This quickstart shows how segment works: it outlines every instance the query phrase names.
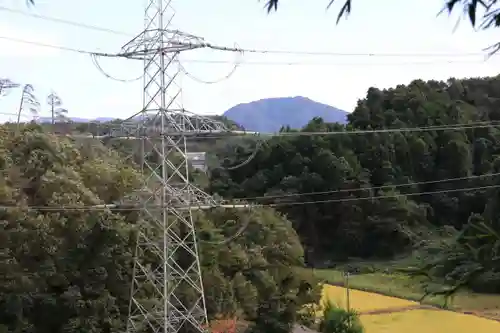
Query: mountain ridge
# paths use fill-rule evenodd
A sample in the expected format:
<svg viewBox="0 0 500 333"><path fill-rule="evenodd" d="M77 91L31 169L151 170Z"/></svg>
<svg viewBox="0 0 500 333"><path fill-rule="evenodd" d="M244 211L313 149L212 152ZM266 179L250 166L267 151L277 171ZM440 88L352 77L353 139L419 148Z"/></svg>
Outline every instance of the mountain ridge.
<svg viewBox="0 0 500 333"><path fill-rule="evenodd" d="M262 99L250 102L238 104L227 110L222 115L216 116L207 116L214 119L225 118L233 122L246 130L267 133L278 132L283 126L288 126L295 129L299 129L306 125L310 120L316 117L320 117L326 122L337 122L342 124L346 123L346 117L348 112L329 105L318 102L302 96L297 96L293 97L278 97ZM79 117L68 117L71 121L79 123L100 122L109 122L119 119L110 117L99 117L94 119L90 119ZM39 121L43 123L51 123L51 117L40 117Z"/></svg>
<svg viewBox="0 0 500 333"><path fill-rule="evenodd" d="M302 96L297 96L293 97L282 97L268 98L246 103L241 103L227 110L223 115L250 131L267 132L275 132L279 131L281 127L286 126L293 128L299 129L306 125L310 120L316 117L320 117L326 122L331 122L346 123L348 112L332 106L318 102Z"/></svg>

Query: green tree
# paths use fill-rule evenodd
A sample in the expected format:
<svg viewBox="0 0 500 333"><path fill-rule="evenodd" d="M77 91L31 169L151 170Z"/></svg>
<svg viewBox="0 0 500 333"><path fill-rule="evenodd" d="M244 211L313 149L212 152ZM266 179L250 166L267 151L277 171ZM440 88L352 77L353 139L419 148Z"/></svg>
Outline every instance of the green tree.
<svg viewBox="0 0 500 333"><path fill-rule="evenodd" d="M45 135L35 125L14 136L4 128L0 146L3 153L3 173L0 200L2 205L10 207L2 210L2 217L0 261L0 321L7 332L57 332L82 331L89 332L116 331L124 329L123 316L127 314L131 261L130 245L132 226L119 214L108 211L94 211L57 208L63 206L82 207L102 203L103 197L89 188L94 181L93 176L83 177L81 171L93 162L86 160L77 148L68 141ZM113 183L124 183L128 180L116 177ZM127 185L117 185L126 192Z"/></svg>
<svg viewBox="0 0 500 333"><path fill-rule="evenodd" d="M126 196L144 184L142 177L133 165L125 163L120 153L98 144L91 139L79 141L44 133L43 128L37 125L27 125L16 131L17 126L4 125L0 127L0 161L2 173L0 180L0 245L0 331L5 332L115 332L124 331L128 313L133 254L138 224L147 218L138 214L118 209L90 209L89 206L124 200ZM201 212L195 217L200 247L202 270L210 319L222 317L237 317L266 327L266 322L258 322L263 306L270 306L279 314L278 323L287 327L296 320L297 312L306 304L318 302L319 296L314 277L297 269L304 266L303 249L289 221L269 208L256 208L248 212L219 209ZM182 299L187 302L191 300L190 287L181 285ZM137 291L145 299L151 298L151 291L145 288ZM287 301L286 312L281 306L275 307L276 300ZM150 264L157 265L161 264L153 260ZM183 256L177 258L182 265Z"/></svg>
<svg viewBox="0 0 500 333"><path fill-rule="evenodd" d="M469 128L425 130L414 132L386 132L355 134L349 132L409 127L456 126L471 123L494 121L498 118L498 103L500 96L499 77L460 80L451 79L446 82L415 80L409 84L383 90L371 88L349 116L347 125L329 124L314 118L300 131L309 132L337 132L337 135L305 135L276 137L268 139L247 163L250 147L240 143L218 151L219 159L231 161L230 165L244 164L234 169L219 166L210 172L210 190L225 198L246 199L256 203L273 205L290 219L304 246L307 264L315 266L355 257L378 259L403 255L433 235L435 228L450 226L459 230L468 223L469 215L484 213L491 189L481 187L496 186L496 178L477 176L496 172L500 133L495 126L476 126ZM298 130L285 128L284 131L294 132Z"/></svg>

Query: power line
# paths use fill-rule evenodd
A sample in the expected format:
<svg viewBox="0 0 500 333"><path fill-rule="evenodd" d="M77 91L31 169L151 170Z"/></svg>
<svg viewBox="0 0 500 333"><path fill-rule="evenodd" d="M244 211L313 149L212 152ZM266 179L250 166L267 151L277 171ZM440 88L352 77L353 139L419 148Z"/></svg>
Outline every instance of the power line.
<svg viewBox="0 0 500 333"><path fill-rule="evenodd" d="M447 57L459 57L482 56L486 58L485 54L480 52L450 53L389 53L367 52L340 52L318 51L283 50L264 49L253 48L240 48L240 52L264 54L289 55L314 56L343 57L420 57ZM105 32L118 35L127 36L134 36L134 34L113 29L59 18L43 15L31 13L3 6L0 6L0 10L14 14L21 15L34 18L73 26L96 31Z"/></svg>
<svg viewBox="0 0 500 333"><path fill-rule="evenodd" d="M13 116L17 116L20 114L17 112L10 112L0 111L0 115ZM21 112L21 116L28 117L32 116L34 114L30 113L29 115L24 114L27 112Z"/></svg>
<svg viewBox="0 0 500 333"><path fill-rule="evenodd" d="M199 78L195 76L188 71L186 69L183 65L179 63L180 69L184 74L187 77L199 83L206 84L214 84L219 83L225 80L228 80L235 73L238 68L242 63L242 59L241 59L243 54L242 52L238 52L237 54L237 58L235 60L233 64L233 68L225 75L214 80L210 80L210 81ZM237 44L234 44L235 48L239 48Z"/></svg>
<svg viewBox="0 0 500 333"><path fill-rule="evenodd" d="M461 177L454 178L450 178L438 180L415 182L404 184L399 184L387 185L372 187L361 188L347 189L342 189L325 191L313 192L289 193L276 195L262 196L250 197L246 197L242 200L249 201L247 200L270 199L278 199L292 197L302 196L319 195L341 193L351 193L356 192L389 189L404 187L418 186L425 185L438 184L456 181L472 180L476 179L480 179L484 177L491 177L500 176L500 173L489 173L491 174L476 175Z"/></svg>
<svg viewBox="0 0 500 333"><path fill-rule="evenodd" d="M467 124L445 125L440 125L421 127L395 128L391 129L360 130L348 131L316 132L303 132L299 131L295 132L261 133L255 132L246 132L244 131L231 133L215 136L202 134L197 138L210 139L223 139L232 136L250 136L254 137L258 136L267 137L279 137L302 136L320 136L343 135L375 134L388 133L424 132L429 131L456 131L485 128L494 128L500 126L500 121L485 121L481 122L472 122ZM113 126L105 123L90 122L87 124L93 124L100 125L113 129ZM17 113L12 113L0 112L0 114L9 115L17 115ZM194 139L197 137L193 137L189 139ZM114 137L108 136L112 139Z"/></svg>
<svg viewBox="0 0 500 333"><path fill-rule="evenodd" d="M318 136L341 135L373 134L378 133L396 133L413 132L436 131L453 130L458 131L483 128L493 128L500 125L493 122L481 122L485 125L480 125L470 126L473 125L482 123L471 123L468 125L462 124L455 126L436 126L409 128L402 128L378 130L343 131L323 132L290 132L266 133L239 131L234 131L228 132L224 135L220 135L222 132L217 131L213 133L220 134L213 136L210 131L197 135L191 136L187 139L194 141L198 139L226 139L230 137L244 137L249 136L253 138L264 137L274 137L307 136ZM71 134L72 137L85 137L97 139L107 138L112 139L124 139L129 140L134 139L129 137L114 136L110 135L101 135L97 134L93 135L75 134ZM117 128L109 125L110 124L95 122L89 122L89 124L102 125L105 129L110 130L121 128L119 124Z"/></svg>
<svg viewBox="0 0 500 333"><path fill-rule="evenodd" d="M26 16L44 20L73 26L87 29L92 30L110 33L125 36L129 37L134 35L133 34L111 29L83 23L53 17L31 13L6 7L4 6L0 6L0 10L14 14Z"/></svg>
<svg viewBox="0 0 500 333"><path fill-rule="evenodd" d="M0 36L0 39L21 43L33 45L50 48L57 49L64 51L88 55L93 55L109 57L119 57L119 55L111 53L105 53L97 51L91 51L82 49L63 46L59 46L51 44L31 41L16 38L5 36Z"/></svg>
<svg viewBox="0 0 500 333"><path fill-rule="evenodd" d="M450 125L440 126L434 126L411 128L388 129L374 130L348 131L320 132L283 132L267 135L270 137L289 136L325 136L332 135L355 134L391 133L396 132L396 133L413 132L432 131L455 130L463 130L483 128L492 128L497 126L495 121L491 121L489 122L481 122L448 126ZM235 166L221 167L227 170L234 170L248 164L256 157L258 152L262 147L262 140L257 142L257 144L250 156L245 158L245 160ZM216 139L227 138L230 136L226 135L227 136L215 136L217 137L210 136L205 138ZM196 137L191 139L196 140ZM259 137L261 134L257 134ZM267 136L265 134L261 136Z"/></svg>
<svg viewBox="0 0 500 333"><path fill-rule="evenodd" d="M284 60L280 61L246 61L241 65L254 66L343 66L407 66L430 65L464 64L482 64L488 62L485 60L437 60L425 61L385 62L386 63L366 62L330 62L308 61L288 61ZM187 59L182 62L210 64L226 64L230 62L227 60L216 60L194 59ZM488 63L492 63L491 59Z"/></svg>
<svg viewBox="0 0 500 333"><path fill-rule="evenodd" d="M124 83L134 82L139 80L144 77L144 73L134 78L130 79L125 79L117 78L107 73L102 67L99 62L97 57L93 53L91 56L94 65L100 73L106 77L115 81L116 81Z"/></svg>
<svg viewBox="0 0 500 333"><path fill-rule="evenodd" d="M288 132L263 133L241 130L243 131L233 131L227 134L211 135L200 135L199 138L208 139L223 139L232 136L239 136L243 137L247 136L254 137L284 137L307 136L324 136L349 135L370 134L393 133L421 132L432 131L457 131L473 129L488 128L495 128L500 126L500 121L483 121L481 122L475 122L452 125L441 125L418 127L395 128L366 130L355 130L335 131L325 132L327 131L315 132L300 131ZM196 136L191 139L196 139Z"/></svg>
<svg viewBox="0 0 500 333"><path fill-rule="evenodd" d="M286 132L266 133L239 131L233 131L226 134L216 136L201 134L198 138L209 139L220 139L227 138L230 136L249 136L253 137L257 136L268 137L310 136L320 136L343 135L377 134L386 133L426 132L427 131L456 131L486 128L494 128L500 126L500 121L483 121L479 122L464 123L448 125L437 125L418 127L411 127L367 130L357 130L335 131L327 132L323 131L319 132L310 132L304 131ZM94 124L103 126L107 129L121 126L118 124L109 124L98 122L89 122L88 124ZM16 116L18 113L0 112L0 114ZM193 137L190 139L194 139L197 137ZM110 138L114 138L111 135Z"/></svg>
<svg viewBox="0 0 500 333"><path fill-rule="evenodd" d="M496 127L500 125L499 121L486 121L484 122L475 122L467 124L447 125L440 125L420 127L408 128L379 129L367 130L343 131L321 132L282 132L271 135L274 136L306 136L329 135L343 135L347 134L350 135L369 134L392 133L417 132L436 131L463 130L469 129L488 128Z"/></svg>
<svg viewBox="0 0 500 333"><path fill-rule="evenodd" d="M491 127L491 125L479 126L473 127L469 126L453 127L448 126L444 127L427 127L408 129L390 129L365 131L343 132L309 132L279 133L278 136L297 135L318 135L351 134L356 134L398 132L423 131L430 130L437 130L462 129L486 127ZM345 56L415 56L411 54L351 54L329 53L307 52L280 51L266 50L257 50L243 49L247 52L262 53L289 54L326 55ZM30 16L46 19L62 23L69 24L91 29L96 29L101 31L112 32L120 34L125 34L109 29L97 27L74 22L35 15L31 14ZM75 52L95 55L97 53L89 51L34 42L18 40L6 37L0 37L1 38L48 47L52 47L64 50ZM434 54L426 56L451 56L442 54L438 55ZM413 184L402 184L397 186L410 186ZM197 62L202 62L208 63L214 61L205 61L201 60ZM5 8L0 7L3 10L10 10ZM452 181L450 180L437 181L437 182L448 181ZM303 193L301 194L294 194L297 195L307 195ZM422 54L418 54L417 56L425 56ZM369 188L364 189L358 189L361 190L368 190ZM430 182L424 182L420 184L429 183ZM268 63L275 65L276 63ZM262 198L270 198L269 196ZM412 185L418 184L417 182ZM394 185L388 187L394 187ZM196 62L195 60L191 62Z"/></svg>
<svg viewBox="0 0 500 333"><path fill-rule="evenodd" d="M496 188L500 188L500 185L490 185L488 186L474 187L468 188L452 189L432 191L411 193L405 194L398 194L381 196L377 196L354 198L332 199L323 200L291 202L283 203L278 203L262 205L258 204L254 206L268 206L272 207L283 206L306 205L308 204L327 203L331 203L350 202L354 201L377 200L406 197L439 194L448 193L463 192Z"/></svg>
<svg viewBox="0 0 500 333"><path fill-rule="evenodd" d="M435 60L425 62L417 61L382 63L361 63L353 62L349 63L335 62L287 61L246 61L238 64L238 67L243 65L247 66L251 65L256 66L325 66L400 66L423 65L468 64L477 64L486 63L485 60ZM0 36L0 39L6 40L14 42L61 50L64 51L87 55L120 58L127 58L127 55L121 55L118 53L105 53L98 51L93 51L79 48L55 45L5 36ZM189 59L186 59L181 62L188 63L221 64L234 64L234 61L226 60Z"/></svg>
<svg viewBox="0 0 500 333"><path fill-rule="evenodd" d="M397 184L374 187L335 190L316 192L307 192L276 195L239 198L235 199L245 201L263 199L277 199L297 196L314 195L341 193L348 193L381 189L388 189L392 188L416 186L420 185L444 183L448 182L478 179L485 177L492 177L500 175L500 173L490 173L492 174L475 175L464 177L452 178L403 184ZM377 199L397 197L408 196L432 194L451 192L496 188L500 185L488 186L464 189L452 189L437 191L403 194L361 198L351 198L324 200L318 200L302 202L295 202L268 204L257 204L251 206L270 206L295 205L309 204L331 202L339 202L356 200ZM90 207L83 207L64 207L63 209L85 210ZM34 207L27 208L40 209L61 209L62 207ZM462 126L458 127L451 127L454 129L465 129L478 128L469 126ZM349 133L353 134L358 132L331 132L330 134L344 134ZM240 204L235 204L227 203L223 205L229 208L236 205L241 206ZM443 130L445 127L427 127L427 129L431 128L435 130L439 128ZM102 205L101 209L109 209L109 205ZM328 132L317 132L316 134L329 134ZM411 129L420 131L425 128L415 128ZM136 210L136 208L125 208L125 210ZM9 207L7 206L0 206L0 209ZM92 206L91 208L100 208L97 206ZM402 129L396 129L397 132ZM371 131L362 131L366 133ZM119 211L124 208L118 208Z"/></svg>
<svg viewBox="0 0 500 333"><path fill-rule="evenodd" d="M486 56L482 53L377 53L361 52L357 53L317 51L303 51L283 50L261 49L242 49L243 52L249 53L270 54L293 55L323 56L336 57L455 57L459 56L463 57L472 56Z"/></svg>
<svg viewBox="0 0 500 333"><path fill-rule="evenodd" d="M382 63L360 63L354 62L350 63L332 62L280 61L246 61L238 64L238 68L243 65L264 66L322 66L397 66L428 65L463 64L477 64L486 63L485 60L472 60L467 61L463 60L434 60L425 62L417 61ZM93 51L79 48L55 45L5 36L0 36L0 39L2 39L14 42L61 50L64 51L87 55L96 56L118 58L125 58L136 59L130 57L126 54L114 53L109 53L97 51ZM188 63L221 64L234 64L234 61L224 60L190 59L182 60L182 62ZM208 48L217 48L217 47L206 44ZM133 81L137 79L127 80L116 79L120 81ZM234 49L234 51L239 50L244 52L248 52L243 49Z"/></svg>
<svg viewBox="0 0 500 333"><path fill-rule="evenodd" d="M0 39L21 43L56 49L64 51L94 56L117 58L122 58L138 60L145 60L144 56L148 53L153 52L159 52L164 51L169 52L173 52L169 47L158 49L146 49L135 52L109 53L98 51L93 51L77 48L56 45L32 41L16 38L5 36L0 36ZM181 48L186 47L190 49L205 48L234 52L241 52L241 50L233 47L226 47L208 43L191 44L187 43L176 43L175 46Z"/></svg>
<svg viewBox="0 0 500 333"><path fill-rule="evenodd" d="M334 199L307 201L284 202L278 203L260 204L225 203L220 205L200 206L201 209L216 208L220 207L224 208L265 207L294 206L324 203L334 203L372 200L378 200L405 197L450 193L462 192L500 188L500 185L490 185L486 186L465 188L441 190L403 194L397 194L380 196L360 197L352 198ZM104 210L125 211L137 211L143 209L143 207L125 207L128 205L107 204L91 206L90 205L80 206L44 206L0 205L0 210L21 209L30 209L44 211L100 211ZM159 205L157 209L162 209ZM195 205L191 206L196 209ZM238 200L246 200L242 198Z"/></svg>

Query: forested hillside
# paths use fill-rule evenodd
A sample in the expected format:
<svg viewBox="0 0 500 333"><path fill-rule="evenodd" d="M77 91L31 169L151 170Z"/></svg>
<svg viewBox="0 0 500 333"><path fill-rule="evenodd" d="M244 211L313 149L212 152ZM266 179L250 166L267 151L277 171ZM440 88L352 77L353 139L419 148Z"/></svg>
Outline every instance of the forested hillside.
<svg viewBox="0 0 500 333"><path fill-rule="evenodd" d="M237 199L262 205L246 210L214 209L195 214L209 319L236 318L250 325L250 332L287 333L294 322L312 322L300 310L307 304L318 300L317 280L303 266L321 267L362 260L413 259L407 273L428 275L435 292L448 293L459 287L500 294L500 266L498 258L500 243L499 197L500 183L500 132L496 122L500 119L500 78L475 78L442 82L417 81L386 90L371 88L351 114L347 125L329 124L315 118L300 131L285 129L280 136L241 138L223 136L189 141L191 149L212 153L213 166L208 174L190 172L191 178L199 186L231 202ZM126 207L93 209L89 206L122 201L142 185L137 141L108 139L102 141L74 135L78 133L107 134L93 124L8 125L0 127L0 161L2 173L0 188L0 332L124 332L128 311L133 252L138 227L148 222L148 217ZM151 150L147 162L153 166L158 164L158 156ZM242 225L247 225L242 234L237 234ZM142 290L144 297L150 295L148 290Z"/></svg>
<svg viewBox="0 0 500 333"><path fill-rule="evenodd" d="M492 288L498 290L500 286L500 269L495 252L500 243L500 228L498 204L500 161L500 132L494 121L500 120L500 77L461 80L451 79L445 82L419 80L387 90L371 88L349 116L347 125L329 124L315 118L301 131L306 132L325 132L325 135L295 135L289 133L267 140L251 161L234 170L219 168L211 173L211 191L227 198L240 198L259 203L273 205L291 220L305 247L309 265L317 266L354 257L368 259L387 259L410 254L413 250L434 249L432 260L442 260L440 268L426 267L441 277L466 284L469 278L494 280ZM236 165L252 152L239 149L239 154L220 156ZM425 128L417 131L386 130L392 128Z"/></svg>
<svg viewBox="0 0 500 333"><path fill-rule="evenodd" d="M3 125L0 129L0 161L2 173L0 188L0 332L124 332L127 320L130 292L133 250L138 226L148 221L135 210L92 208L92 206L119 201L139 187L143 180L132 160L123 160L123 153L105 146L94 140L79 140L48 134L38 125L23 126L19 131L16 126ZM221 209L204 212L195 216L198 233L209 318L242 318L257 328L275 325L292 325L302 305L318 299L314 289L315 284L308 274L295 272L295 267L303 266L303 251L297 236L289 221L269 208L235 212ZM233 237L243 224L247 225L246 232L238 237ZM140 290L146 298L151 294L151 290ZM279 320L281 314L287 315L288 321ZM266 311L260 307L266 303Z"/></svg>

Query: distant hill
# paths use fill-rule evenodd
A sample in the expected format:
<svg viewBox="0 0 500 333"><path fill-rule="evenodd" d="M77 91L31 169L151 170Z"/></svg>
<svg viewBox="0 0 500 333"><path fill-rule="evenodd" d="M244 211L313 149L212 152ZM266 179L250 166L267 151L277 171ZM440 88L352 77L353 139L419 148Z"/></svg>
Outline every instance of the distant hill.
<svg viewBox="0 0 500 333"><path fill-rule="evenodd" d="M327 122L331 122L346 123L346 117L348 113L335 107L317 102L305 97L295 97L269 98L247 103L238 104L225 112L222 116L204 116L222 122L232 129L245 129L250 131L267 132L277 132L283 126L289 126L292 128L299 129L306 125L309 121L315 117L320 117ZM90 119L75 117L69 117L73 122L77 123L100 122L105 123L116 119L109 117L101 117L94 119ZM51 123L51 117L42 117L38 120L43 123Z"/></svg>
<svg viewBox="0 0 500 333"><path fill-rule="evenodd" d="M99 122L107 122L112 121L116 118L104 117L100 117L95 119L91 119L75 117L70 117L70 120L76 123L80 123ZM40 117L39 120L39 122L44 123L50 123L52 122L52 118L50 117Z"/></svg>
<svg viewBox="0 0 500 333"><path fill-rule="evenodd" d="M75 123L104 123L116 121L120 121L118 118L104 117L99 117L94 119L75 117L69 117L70 120ZM232 130L244 130L241 126L226 117L217 115L207 115L206 118L210 118L214 120L222 123L228 128ZM51 123L53 118L49 117L41 117L37 120L41 123ZM141 118L137 117L137 121Z"/></svg>
<svg viewBox="0 0 500 333"><path fill-rule="evenodd" d="M327 122L331 122L346 123L346 117L348 113L335 107L320 103L304 97L296 96L298 97L270 98L237 105L226 111L223 115L233 121L250 131L269 132L277 132L283 126L287 126L298 129L304 126L314 117L320 117Z"/></svg>

